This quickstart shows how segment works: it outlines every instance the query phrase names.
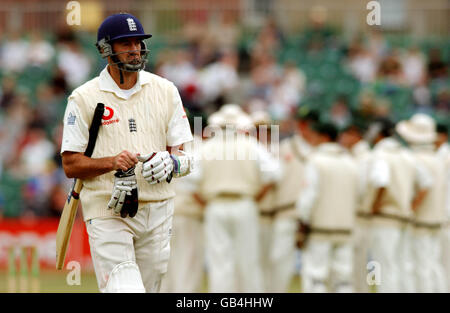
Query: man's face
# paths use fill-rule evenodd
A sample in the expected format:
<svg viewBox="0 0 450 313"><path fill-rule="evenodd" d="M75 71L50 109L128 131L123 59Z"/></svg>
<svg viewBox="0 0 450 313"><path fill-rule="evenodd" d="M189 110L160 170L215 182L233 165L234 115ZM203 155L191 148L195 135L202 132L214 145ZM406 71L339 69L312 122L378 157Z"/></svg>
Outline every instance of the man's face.
<svg viewBox="0 0 450 313"><path fill-rule="evenodd" d="M444 133L438 133L436 143L436 147L439 148L440 146L448 141L448 135Z"/></svg>
<svg viewBox="0 0 450 313"><path fill-rule="evenodd" d="M141 52L140 54L141 46L141 40L136 37L130 37L128 38L122 38L117 40L113 42L112 47L114 52L122 63L126 63L136 65L141 62Z"/></svg>
<svg viewBox="0 0 450 313"><path fill-rule="evenodd" d="M346 131L342 132L340 136L339 135L339 140L338 140L341 145L347 148L350 148L357 143L362 139L361 136L357 130L353 129L349 129Z"/></svg>

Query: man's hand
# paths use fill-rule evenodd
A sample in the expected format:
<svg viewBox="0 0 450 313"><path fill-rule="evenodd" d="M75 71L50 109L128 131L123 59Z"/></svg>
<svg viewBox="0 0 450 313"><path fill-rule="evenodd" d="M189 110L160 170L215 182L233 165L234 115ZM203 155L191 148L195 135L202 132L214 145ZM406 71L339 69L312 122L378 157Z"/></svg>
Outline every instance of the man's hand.
<svg viewBox="0 0 450 313"><path fill-rule="evenodd" d="M116 215L120 214L122 217L126 217L128 214L132 217L134 217L137 211L138 207L138 203L137 184L136 177L134 172L135 166L124 172L123 171L119 171L115 173L114 186L112 196L108 204L108 209L113 209Z"/></svg>
<svg viewBox="0 0 450 313"><path fill-rule="evenodd" d="M309 224L302 221L303 220L298 220L297 226L296 239L296 244L297 248L302 249L306 246L309 235L310 235L311 229Z"/></svg>
<svg viewBox="0 0 450 313"><path fill-rule="evenodd" d="M143 163L142 170L142 174L146 181L150 184L154 184L159 183L167 179L168 176L172 173L174 166L172 158L170 156L169 152L165 151L161 151L159 152L155 152L151 154L143 156L137 156L137 159Z"/></svg>
<svg viewBox="0 0 450 313"><path fill-rule="evenodd" d="M135 166L139 161L136 154L133 154L125 150L119 154L114 157L113 158L113 170L119 170L126 171L131 168Z"/></svg>

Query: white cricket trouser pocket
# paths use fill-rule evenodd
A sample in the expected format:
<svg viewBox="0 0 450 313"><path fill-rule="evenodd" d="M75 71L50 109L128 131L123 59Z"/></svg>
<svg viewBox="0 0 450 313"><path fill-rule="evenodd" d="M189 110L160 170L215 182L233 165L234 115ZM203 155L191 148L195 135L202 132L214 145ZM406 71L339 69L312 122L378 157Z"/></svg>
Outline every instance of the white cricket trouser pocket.
<svg viewBox="0 0 450 313"><path fill-rule="evenodd" d="M143 283L147 292L158 292L162 275L166 272L170 253L170 238L173 210L173 199L160 202L150 203L139 210L135 217L122 218L115 216L96 218L86 222L92 258L100 291L107 292L106 287L112 271L121 263L132 262L137 264L141 281L136 283L136 290ZM121 280L124 276L119 274L117 279ZM129 281L123 283L129 284Z"/></svg>

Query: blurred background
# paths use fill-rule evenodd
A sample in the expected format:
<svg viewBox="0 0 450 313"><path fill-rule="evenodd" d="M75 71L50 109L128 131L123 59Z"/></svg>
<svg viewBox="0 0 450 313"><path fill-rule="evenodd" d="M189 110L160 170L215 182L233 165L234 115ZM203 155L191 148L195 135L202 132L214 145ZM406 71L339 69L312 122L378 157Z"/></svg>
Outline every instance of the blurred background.
<svg viewBox="0 0 450 313"><path fill-rule="evenodd" d="M147 41L150 52L147 70L167 78L177 85L189 115L207 117L225 103L238 103L249 113L259 110L267 111L280 128L280 136L285 137L293 133L293 117L298 110L314 108L320 110L322 117L344 127L356 112L361 116L389 116L396 121L410 117L415 112L427 112L450 127L450 80L449 73L450 51L450 0L379 0L381 7L381 26L371 26L366 23L368 1L356 0L324 1L302 0L138 0L78 1L81 11L80 25L68 25L68 16L73 10L68 1L26 0L0 0L0 269L4 270L7 257L4 247L24 241L37 245L43 267L54 268L54 240L58 219L71 183L64 175L59 154L62 132L62 120L67 98L73 89L97 75L106 64L100 57L95 46L97 28L105 17L113 13L128 12L138 17L152 38ZM78 259L87 269L90 265L89 250L83 224L79 223L74 233L69 258Z"/></svg>

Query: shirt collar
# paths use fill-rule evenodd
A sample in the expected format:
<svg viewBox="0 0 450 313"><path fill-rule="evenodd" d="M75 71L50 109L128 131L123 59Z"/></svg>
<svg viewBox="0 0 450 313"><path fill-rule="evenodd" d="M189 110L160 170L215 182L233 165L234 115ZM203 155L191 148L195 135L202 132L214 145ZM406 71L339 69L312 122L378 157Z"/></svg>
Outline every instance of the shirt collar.
<svg viewBox="0 0 450 313"><path fill-rule="evenodd" d="M317 151L323 152L326 153L336 154L343 153L344 151L344 150L339 144L332 142L329 142L321 144L317 147Z"/></svg>
<svg viewBox="0 0 450 313"><path fill-rule="evenodd" d="M393 150L398 149L402 146L400 144L396 139L389 137L388 137L381 140L375 145L374 149L378 150L381 149Z"/></svg>
<svg viewBox="0 0 450 313"><path fill-rule="evenodd" d="M99 86L100 90L114 93L118 97L123 99L127 99L127 98L122 90L116 83L113 79L108 71L108 64L102 71L99 76ZM138 79L136 83L131 89L135 89L132 94L136 93L142 89L142 86L150 82L150 78L149 75L146 75L147 73L143 71L138 71Z"/></svg>
<svg viewBox="0 0 450 313"><path fill-rule="evenodd" d="M359 155L370 151L370 147L368 143L364 140L360 140L350 149L352 154L355 155Z"/></svg>

